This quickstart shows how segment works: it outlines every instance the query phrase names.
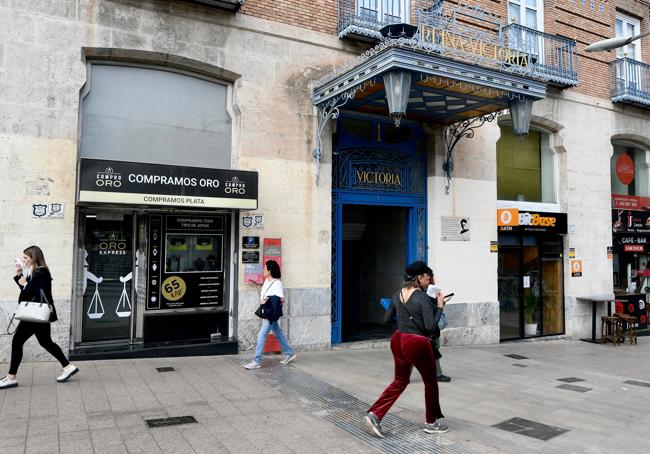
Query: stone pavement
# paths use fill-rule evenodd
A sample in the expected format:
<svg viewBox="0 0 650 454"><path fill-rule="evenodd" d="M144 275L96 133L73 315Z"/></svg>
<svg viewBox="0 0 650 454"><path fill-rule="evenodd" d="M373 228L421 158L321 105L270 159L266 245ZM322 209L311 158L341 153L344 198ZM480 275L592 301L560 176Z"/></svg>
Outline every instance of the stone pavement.
<svg viewBox="0 0 650 454"><path fill-rule="evenodd" d="M319 352L299 352L298 360L288 366L279 365L279 357L265 358L265 367L251 372L240 367L251 355L80 362L81 372L66 385L54 382L58 366L53 363L22 364L19 376L20 387L0 392L0 453L64 452L87 453L147 453L151 452L198 453L320 453L427 452L454 453L648 453L646 434L650 395L650 338L640 338L638 346L603 346L568 340L525 342L469 347L443 347L443 369L454 381L440 384L442 409L451 428L447 435L429 436L420 431L423 417L423 386L416 372L412 377L412 383L382 424L389 436L382 440L371 437L359 429L362 412L379 394L392 377L392 359L385 343L383 348L365 349L342 348ZM556 435L546 441L492 427L515 417L566 430L562 433L543 426L540 437ZM198 423L148 429L144 420L192 415ZM525 431L520 420L506 426ZM157 367L173 367L175 371L159 372ZM520 355L528 359L513 359L508 354ZM585 381L558 381L569 377Z"/></svg>

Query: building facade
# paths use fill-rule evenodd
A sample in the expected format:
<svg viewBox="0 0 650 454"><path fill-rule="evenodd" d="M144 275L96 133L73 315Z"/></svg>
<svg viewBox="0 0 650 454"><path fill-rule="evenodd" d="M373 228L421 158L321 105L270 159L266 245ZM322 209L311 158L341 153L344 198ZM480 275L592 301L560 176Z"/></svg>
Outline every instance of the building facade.
<svg viewBox="0 0 650 454"><path fill-rule="evenodd" d="M0 285L0 327L10 319L18 293L12 279L14 259L31 243L42 247L54 277L53 292L61 321L53 326L54 339L79 358L225 353L252 348L258 330L256 285L265 258L280 260L287 297L282 324L291 344L301 349L322 349L341 342L388 337L379 302L398 288L405 263L422 258L433 267L437 282L456 295L446 308L451 325L443 331L444 343L459 345L550 335L590 336L593 307L581 299L619 291L636 304L645 292L645 220L650 142L649 40L642 38L618 53L586 54L583 47L600 39L647 31L648 3L551 0L469 2L357 0L315 1L56 0L43 3L0 1L0 152L3 176L0 262L5 264L6 279ZM10 337L0 337L0 361L9 358ZM27 350L31 359L46 355L33 343ZM400 89L408 98L400 115ZM414 26L383 29L398 22ZM646 306L635 309L640 322ZM522 121L531 129L521 136Z"/></svg>

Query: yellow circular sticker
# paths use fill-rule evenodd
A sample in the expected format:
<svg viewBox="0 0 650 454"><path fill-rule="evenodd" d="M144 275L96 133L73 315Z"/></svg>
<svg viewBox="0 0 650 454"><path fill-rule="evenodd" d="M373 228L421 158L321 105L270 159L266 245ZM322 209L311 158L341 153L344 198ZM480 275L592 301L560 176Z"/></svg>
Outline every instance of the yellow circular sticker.
<svg viewBox="0 0 650 454"><path fill-rule="evenodd" d="M186 284L182 278L178 276L170 276L163 282L162 287L162 296L167 300L172 301L176 301L180 299L185 295L186 291Z"/></svg>

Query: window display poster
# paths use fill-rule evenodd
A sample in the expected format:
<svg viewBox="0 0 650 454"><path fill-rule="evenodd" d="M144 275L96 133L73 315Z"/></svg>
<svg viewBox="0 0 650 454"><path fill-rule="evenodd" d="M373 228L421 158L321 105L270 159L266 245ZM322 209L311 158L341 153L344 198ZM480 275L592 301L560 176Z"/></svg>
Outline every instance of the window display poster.
<svg viewBox="0 0 650 454"><path fill-rule="evenodd" d="M263 272L262 274L263 266L261 263L255 263L253 264L245 264L245 282L250 284L251 283L262 284L263 280Z"/></svg>
<svg viewBox="0 0 650 454"><path fill-rule="evenodd" d="M643 329L647 328L648 324L646 304L647 304L645 294L634 294L632 295L620 295L616 297L615 306L615 312L635 316L637 319L637 326L639 329Z"/></svg>
<svg viewBox="0 0 650 454"><path fill-rule="evenodd" d="M281 271L282 269L281 244L281 238L264 238L263 245L263 259L262 266L269 260L274 260L279 264Z"/></svg>

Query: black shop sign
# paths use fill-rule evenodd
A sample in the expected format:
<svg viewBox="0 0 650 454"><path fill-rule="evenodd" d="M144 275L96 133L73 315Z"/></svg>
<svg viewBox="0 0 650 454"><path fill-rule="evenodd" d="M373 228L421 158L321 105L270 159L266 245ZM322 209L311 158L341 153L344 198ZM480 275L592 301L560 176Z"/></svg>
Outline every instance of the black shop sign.
<svg viewBox="0 0 650 454"><path fill-rule="evenodd" d="M257 172L166 165L90 159L82 159L80 165L79 190L79 202L113 203L119 204L179 206L197 208L224 208L257 209L258 177Z"/></svg>
<svg viewBox="0 0 650 454"><path fill-rule="evenodd" d="M629 234L646 234L650 235L650 212L644 211L622 210L612 210L612 230L614 234L620 234L624 235Z"/></svg>

